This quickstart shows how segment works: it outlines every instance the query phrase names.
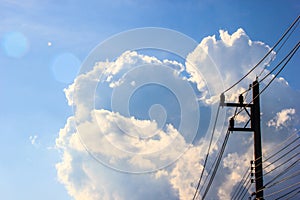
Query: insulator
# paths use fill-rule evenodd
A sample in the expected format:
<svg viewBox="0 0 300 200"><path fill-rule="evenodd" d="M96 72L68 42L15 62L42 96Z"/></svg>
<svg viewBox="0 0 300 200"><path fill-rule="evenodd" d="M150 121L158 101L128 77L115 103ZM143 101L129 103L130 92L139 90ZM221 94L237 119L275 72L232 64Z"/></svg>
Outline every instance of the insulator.
<svg viewBox="0 0 300 200"><path fill-rule="evenodd" d="M220 105L223 106L225 105L225 96L223 92L220 96Z"/></svg>
<svg viewBox="0 0 300 200"><path fill-rule="evenodd" d="M229 128L232 129L234 128L234 118L231 118L229 124Z"/></svg>
<svg viewBox="0 0 300 200"><path fill-rule="evenodd" d="M244 98L242 94L240 94L239 97L239 103L242 104L243 104L244 100Z"/></svg>

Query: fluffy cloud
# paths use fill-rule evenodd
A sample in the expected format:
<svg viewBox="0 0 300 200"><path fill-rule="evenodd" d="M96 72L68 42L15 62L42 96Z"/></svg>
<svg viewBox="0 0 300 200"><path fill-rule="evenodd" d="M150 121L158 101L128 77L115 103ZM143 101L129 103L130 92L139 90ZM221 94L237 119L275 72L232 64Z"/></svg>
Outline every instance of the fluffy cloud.
<svg viewBox="0 0 300 200"><path fill-rule="evenodd" d="M65 126L60 132L60 136L57 140L57 147L63 150L62 161L56 165L57 169L59 180L64 184L70 195L76 199L82 200L91 199L129 199L140 199L143 195L145 199L152 199L156 197L175 198L175 194L166 177L167 173L158 170L155 174L148 173L141 175L123 173L114 170L99 163L98 159L93 159L83 146L76 130L75 121L73 117L70 117ZM114 152L109 152L108 148L106 154L113 156ZM106 147L102 147L104 151ZM141 163L145 165L147 163Z"/></svg>
<svg viewBox="0 0 300 200"><path fill-rule="evenodd" d="M282 126L287 126L288 122L291 121L292 117L295 113L296 112L295 109L289 108L291 109L284 109L277 113L276 112L276 116L273 119L268 122L268 126L276 126L274 127L278 128Z"/></svg>
<svg viewBox="0 0 300 200"><path fill-rule="evenodd" d="M208 98L208 94L204 98L207 103L214 103L219 99L219 94L248 72L249 69L255 65L270 48L269 46L259 41L251 41L248 35L244 31L243 29L239 29L231 35L226 31L220 30L220 40L217 40L215 35L204 38L200 43L196 49L187 56L186 71L191 74L190 80L196 83L199 90L206 90L207 85L211 85L210 92L213 98ZM272 53L254 72L247 77L243 83L233 90L233 94L239 90L246 90L250 84L264 67L264 66L269 64L275 53ZM233 101L235 97L229 94L227 98L229 101ZM204 78L198 75L198 74L205 74ZM219 69L214 71L215 66ZM201 73L195 73L200 70ZM219 77L224 78L221 81ZM216 98L212 95L218 95Z"/></svg>
<svg viewBox="0 0 300 200"><path fill-rule="evenodd" d="M187 57L187 61L184 65L176 61L160 60L152 56L145 56L133 51L127 51L114 61L98 62L91 71L78 76L74 81L65 91L68 103L75 108L74 116L70 117L59 133L56 144L62 155L61 161L56 166L59 180L66 188L71 196L76 200L121 199L191 199L194 193L208 145L208 135L198 138L194 143L190 143L189 135L183 134L177 126L166 122L164 127L160 127L158 122L152 119L141 119L129 116L121 112L114 111L111 104L112 91L121 87L125 90L140 83L140 79L131 79L125 76L132 67L150 64L155 65L165 65L175 70L173 78L194 84L202 106L211 106L219 99L218 94L237 80L256 64L259 60L270 48L264 43L257 41L252 41L242 29L239 29L231 35L227 31L220 30L220 39L213 36L206 37L200 43ZM262 97L262 124L264 151L271 146L289 136L298 120L297 112L300 108L295 99L299 99L300 95L291 89L283 78L278 78ZM252 159L253 149L253 134L241 134L237 133L231 136L222 162L219 171L208 195L210 199L228 199ZM238 93L246 89L260 72L273 58L274 52L254 73L226 95L227 101L236 101ZM211 155L215 158L224 135L221 125L218 125ZM221 116L226 119L234 112L230 110ZM239 118L238 123L245 122L246 115ZM188 108L191 113L196 104L190 104ZM171 77L157 73L161 79ZM272 133L278 126L282 127L276 134ZM213 159L209 159L207 166L211 166ZM96 92L94 88L101 90L100 95ZM219 80L217 74L224 80ZM104 85L99 87L99 81ZM293 99L286 99L287 95ZM208 175L206 170L204 176ZM264 75L269 71L265 70ZM192 116L189 121L193 121Z"/></svg>

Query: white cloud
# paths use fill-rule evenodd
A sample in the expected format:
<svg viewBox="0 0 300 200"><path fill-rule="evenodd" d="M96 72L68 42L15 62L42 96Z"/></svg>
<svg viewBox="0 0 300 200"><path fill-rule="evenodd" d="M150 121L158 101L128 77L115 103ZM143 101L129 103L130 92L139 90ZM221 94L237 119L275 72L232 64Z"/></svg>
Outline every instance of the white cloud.
<svg viewBox="0 0 300 200"><path fill-rule="evenodd" d="M159 171L155 174L151 173L147 173L139 175L124 173L116 171L101 164L90 156L79 141L78 133L71 134L75 128L71 118L69 118L68 123L60 132L60 136L57 140L57 146L64 147L62 161L56 165L59 179L65 186L71 196L78 200L118 199L139 199L145 195L144 199L150 199L162 197L175 197L166 177L167 173L166 171ZM136 160L132 159L127 161L134 165L138 162L139 164L146 165L148 164L139 159ZM106 147L99 144L99 149L103 148L109 156L114 157L114 152L110 152ZM141 167L149 167L147 166L138 166ZM64 144L61 142L67 142Z"/></svg>
<svg viewBox="0 0 300 200"><path fill-rule="evenodd" d="M276 112L276 116L266 124L269 126L273 126L277 128L280 128L282 126L287 126L288 122L291 121L293 116L296 112L296 110L291 108L287 109L284 109L277 113Z"/></svg>
<svg viewBox="0 0 300 200"><path fill-rule="evenodd" d="M227 169L228 171L225 175L225 180L221 185L218 191L218 195L220 199L230 199L232 193L235 185L239 183L239 181L244 177L242 177L245 172L245 168L246 169L249 167L250 161L253 156L253 152L252 148L249 148L248 143L247 148L248 146L248 150L246 153L240 154L237 152L232 153L228 153L226 157L223 160L223 165L224 169Z"/></svg>
<svg viewBox="0 0 300 200"><path fill-rule="evenodd" d="M269 46L261 42L255 41L251 41L244 31L243 29L239 29L231 35L226 31L220 30L220 40L217 40L215 35L213 36L207 37L202 40L196 49L187 56L186 71L191 74L190 80L196 83L199 90L206 90L207 85L211 86L209 91L211 96L218 95L213 102L208 95L205 98L208 104L217 102L215 101L219 99L219 94L234 83L245 74L261 59L266 52L270 50ZM273 53L251 74L242 83L242 84L232 90L233 94L234 94L243 88L248 88L249 85L264 67L264 66L270 62L275 53ZM233 96L228 94L226 95L230 95L226 98L232 100ZM215 70L215 66L219 69L220 70ZM224 78L221 81L219 77ZM197 73L198 70L202 73ZM198 76L203 73L203 76Z"/></svg>
<svg viewBox="0 0 300 200"><path fill-rule="evenodd" d="M38 139L38 135L34 135L29 137L30 142L33 146L38 147L39 146L39 142L37 141Z"/></svg>
<svg viewBox="0 0 300 200"><path fill-rule="evenodd" d="M223 43L228 46L233 46L234 42L235 42L242 37L246 38L250 38L246 35L243 29L239 28L238 30L231 35L228 32L228 31L221 30L219 31L220 35L220 37ZM251 45L252 43L253 42L249 39L248 40L248 45Z"/></svg>
<svg viewBox="0 0 300 200"><path fill-rule="evenodd" d="M192 145L187 142L187 135L183 135L171 124L166 125L163 129L159 129L157 121L145 120L126 116L119 112L95 108L93 97L105 100L106 96L98 96L92 88L96 88L99 82L111 84L111 89L115 89L127 83L123 76L132 66L139 66L145 64L164 64L172 67L176 70L175 77L185 70L191 76L186 79L195 84L201 95L200 101L209 106L218 100L218 94L237 80L249 70L270 48L262 42L252 41L241 28L231 35L226 31L220 30L220 39L216 39L216 36L210 36L203 39L195 50L188 55L185 66L175 61L166 60L161 61L154 57L141 55L136 52L127 51L114 62L98 62L93 69L85 74L81 74L65 91L68 103L75 107L75 114L68 119L64 127L60 131L55 146L62 151L62 160L56 166L59 180L66 188L71 196L76 200L117 199L192 199L200 173L208 144L208 137L202 137ZM262 127L264 146L264 150L289 135L288 131L292 129L298 119L295 113L300 109L296 100L300 95L289 87L285 80L279 77L262 97ZM248 166L253 152L253 134L237 134L231 136L221 165L209 195L209 199L227 199ZM256 71L237 87L227 94L227 101L237 101L238 93L244 91L262 69L269 63L271 58L260 66ZM217 127L216 138L213 143L219 144L214 147L211 152L212 157L215 157L221 142L217 137L224 138L222 127ZM131 174L118 171L141 172L152 171L168 164L168 167L149 173ZM135 87L139 84L139 79L129 81L128 86ZM277 134L271 133L273 126L283 126ZM246 122L246 116L238 118L238 122ZM212 65L216 66L220 71L211 70ZM213 159L208 160L208 166L212 165ZM218 80L216 74L220 75L224 80ZM189 147L180 159L176 159ZM286 109L282 106L288 106L292 109ZM156 76L165 77L164 73ZM210 85L208 93L206 85ZM188 119L193 122L193 117ZM232 110L227 113L232 114Z"/></svg>
<svg viewBox="0 0 300 200"><path fill-rule="evenodd" d="M203 167L198 160L203 159L203 154L201 155L199 154L200 150L201 147L194 147L189 150L176 164L171 173L171 179L170 181L172 185L175 189L179 191L179 199L191 199L195 191L195 187L197 183L198 179L199 173L203 168Z"/></svg>

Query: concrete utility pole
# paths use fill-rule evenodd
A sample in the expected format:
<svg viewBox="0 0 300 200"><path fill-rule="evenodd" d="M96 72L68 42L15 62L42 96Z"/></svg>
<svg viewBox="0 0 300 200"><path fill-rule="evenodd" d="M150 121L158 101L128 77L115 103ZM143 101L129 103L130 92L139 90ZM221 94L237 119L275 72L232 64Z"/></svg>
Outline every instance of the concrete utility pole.
<svg viewBox="0 0 300 200"><path fill-rule="evenodd" d="M261 124L260 117L260 104L259 83L257 80L253 82L252 89L252 104L246 104L245 105L244 100L242 95L239 96L239 103L225 103L225 97L223 93L221 96L221 106L234 107L236 107L243 108L249 116L250 118L251 124L250 122L251 127L247 129L248 123L248 121L244 127L235 127L234 124L234 118L231 118L229 124L229 131L239 131L254 132L254 156L255 162L254 160L255 168L254 166L255 174L255 178L256 190L255 194L257 199L263 200L264 195L263 188L263 178L262 155L261 132L260 122ZM247 108L250 108L250 114L247 109Z"/></svg>

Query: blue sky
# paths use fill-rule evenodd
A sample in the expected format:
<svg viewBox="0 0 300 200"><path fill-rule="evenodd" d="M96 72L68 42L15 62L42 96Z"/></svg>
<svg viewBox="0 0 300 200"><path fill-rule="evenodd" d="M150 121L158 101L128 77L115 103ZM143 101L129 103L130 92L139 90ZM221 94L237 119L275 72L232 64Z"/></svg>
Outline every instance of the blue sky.
<svg viewBox="0 0 300 200"><path fill-rule="evenodd" d="M120 32L135 28L148 27L159 27L172 29L183 33L199 42L206 36L217 35L220 29L233 33L239 28L243 28L252 40L258 40L272 46L295 18L299 15L300 4L297 0L277 1L212 1L208 0L198 1L145 1L141 3L135 0L121 1L68 1L45 1L31 0L27 1L9 0L2 0L0 4L0 89L1 105L0 126L1 130L0 153L0 192L3 199L71 199L63 185L57 181L55 165L60 159L60 154L55 148L55 142L60 128L64 127L68 117L72 115L72 108L68 105L63 90L73 81L81 63L95 46L109 37ZM300 57L296 56L281 75L286 79L294 90L300 91L299 69ZM66 64L70 67L65 70L56 69L61 65ZM38 136L34 142L29 137Z"/></svg>

